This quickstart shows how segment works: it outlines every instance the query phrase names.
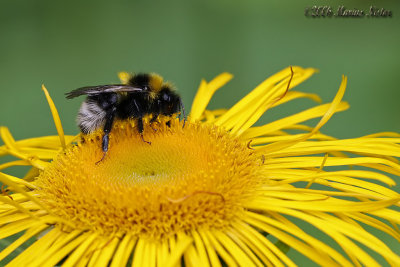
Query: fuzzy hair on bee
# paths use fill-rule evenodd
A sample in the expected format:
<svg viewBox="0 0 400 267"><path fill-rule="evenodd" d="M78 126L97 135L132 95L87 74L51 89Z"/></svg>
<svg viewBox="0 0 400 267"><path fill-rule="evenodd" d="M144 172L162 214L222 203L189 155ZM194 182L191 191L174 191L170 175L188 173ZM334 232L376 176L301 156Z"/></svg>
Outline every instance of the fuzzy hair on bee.
<svg viewBox="0 0 400 267"><path fill-rule="evenodd" d="M104 126L106 117L106 112L100 107L96 101L90 100L88 99L83 102L82 102L77 118L77 123L82 133L87 134L88 134L94 131L99 128Z"/></svg>
<svg viewBox="0 0 400 267"><path fill-rule="evenodd" d="M178 113L183 114L184 126L186 118L184 108L181 98L170 83L164 81L160 75L152 73L141 73L133 75L126 84L117 84L93 86L82 87L65 94L68 99L74 98L83 95L87 95L80 108L77 118L77 123L80 129L83 134L88 134L98 129L102 128L104 132L102 142L103 157L99 162L103 160L108 150L109 142L109 136L115 119L135 119L137 122L137 128L143 142L150 144L152 143L144 139L143 134L144 128L143 121L143 117L147 115L153 115L150 124L155 122L159 115L170 116Z"/></svg>

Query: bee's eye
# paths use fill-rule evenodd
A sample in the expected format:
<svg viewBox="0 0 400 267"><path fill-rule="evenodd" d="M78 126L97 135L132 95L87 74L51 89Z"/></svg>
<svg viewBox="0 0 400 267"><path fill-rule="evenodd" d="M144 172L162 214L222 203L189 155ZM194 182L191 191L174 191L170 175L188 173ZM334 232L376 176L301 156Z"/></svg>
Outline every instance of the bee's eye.
<svg viewBox="0 0 400 267"><path fill-rule="evenodd" d="M164 93L163 96L163 100L165 101L169 101L169 97L168 94Z"/></svg>
<svg viewBox="0 0 400 267"><path fill-rule="evenodd" d="M149 85L144 85L143 88L144 91L149 91L150 89Z"/></svg>

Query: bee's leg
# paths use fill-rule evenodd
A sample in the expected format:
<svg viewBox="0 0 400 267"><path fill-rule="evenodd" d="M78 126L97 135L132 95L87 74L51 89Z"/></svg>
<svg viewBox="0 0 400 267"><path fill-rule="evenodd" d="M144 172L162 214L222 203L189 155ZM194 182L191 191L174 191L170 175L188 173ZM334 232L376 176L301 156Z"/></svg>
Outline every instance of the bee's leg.
<svg viewBox="0 0 400 267"><path fill-rule="evenodd" d="M145 142L149 144L151 144L151 142L144 140L143 133L144 129L143 122L143 111L140 104L139 106L135 99L133 99L133 104L135 105L137 113L137 125L139 133L143 142Z"/></svg>
<svg viewBox="0 0 400 267"><path fill-rule="evenodd" d="M137 124L138 130L140 134L142 141L147 143L150 144L152 143L149 141L144 140L143 133L144 129L143 125L143 121L142 117L139 117L137 120Z"/></svg>
<svg viewBox="0 0 400 267"><path fill-rule="evenodd" d="M159 114L159 112L155 112L153 115L153 116L149 123L153 130L156 131L158 130L151 125L156 121L157 121Z"/></svg>
<svg viewBox="0 0 400 267"><path fill-rule="evenodd" d="M160 113L154 113L152 119L151 118L150 123L155 123L153 122L157 121L159 114Z"/></svg>
<svg viewBox="0 0 400 267"><path fill-rule="evenodd" d="M160 112L160 110L158 109L154 111L152 119L150 120L150 124L155 122L155 120L156 122L159 116ZM159 105L160 105L159 101L158 104Z"/></svg>
<svg viewBox="0 0 400 267"><path fill-rule="evenodd" d="M108 151L109 143L109 135L111 131L113 123L115 116L116 107L114 106L107 110L106 113L106 118L105 116L106 121L103 130L104 134L102 140L102 148L103 154L102 158L95 164L99 164L105 157Z"/></svg>

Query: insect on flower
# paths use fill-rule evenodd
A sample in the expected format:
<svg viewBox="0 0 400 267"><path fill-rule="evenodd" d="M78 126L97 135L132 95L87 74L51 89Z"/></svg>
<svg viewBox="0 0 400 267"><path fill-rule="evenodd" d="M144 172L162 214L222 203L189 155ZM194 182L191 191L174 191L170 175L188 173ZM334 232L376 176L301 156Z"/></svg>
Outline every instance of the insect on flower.
<svg viewBox="0 0 400 267"><path fill-rule="evenodd" d="M156 121L159 115L170 116L177 113L183 113L184 121L186 121L183 103L180 97L175 91L172 85L163 81L162 77L155 73L148 74L142 73L131 76L127 84L117 84L93 86L81 87L66 94L68 99L71 99L83 95L87 95L86 99L82 104L79 111L77 119L79 127L84 134L88 134L102 127L104 132L102 140L102 149L104 153L102 158L98 163L103 160L108 150L109 144L109 136L115 119L126 119L133 118L137 120L137 127L142 140L150 145L152 142L144 140L143 133L144 129L143 122L144 115L153 115L150 124Z"/></svg>

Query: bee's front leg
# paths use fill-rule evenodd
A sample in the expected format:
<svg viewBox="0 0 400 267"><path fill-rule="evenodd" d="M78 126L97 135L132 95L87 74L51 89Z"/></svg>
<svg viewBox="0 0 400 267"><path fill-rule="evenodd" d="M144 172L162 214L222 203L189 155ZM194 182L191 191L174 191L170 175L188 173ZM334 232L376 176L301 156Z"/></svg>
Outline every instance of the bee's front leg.
<svg viewBox="0 0 400 267"><path fill-rule="evenodd" d="M99 164L102 160L103 161L108 151L109 143L109 135L111 131L114 119L115 118L116 108L117 107L113 106L108 110L106 111L106 115L105 119L106 121L103 130L104 134L102 140L102 148L103 154L102 158L95 164Z"/></svg>
<svg viewBox="0 0 400 267"><path fill-rule="evenodd" d="M141 137L142 141L148 143L150 146L151 144L151 142L149 141L144 140L143 133L144 129L143 125L143 121L142 117L139 117L137 120L137 125L139 133Z"/></svg>

